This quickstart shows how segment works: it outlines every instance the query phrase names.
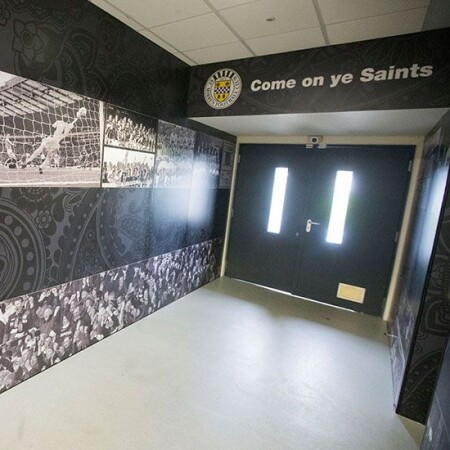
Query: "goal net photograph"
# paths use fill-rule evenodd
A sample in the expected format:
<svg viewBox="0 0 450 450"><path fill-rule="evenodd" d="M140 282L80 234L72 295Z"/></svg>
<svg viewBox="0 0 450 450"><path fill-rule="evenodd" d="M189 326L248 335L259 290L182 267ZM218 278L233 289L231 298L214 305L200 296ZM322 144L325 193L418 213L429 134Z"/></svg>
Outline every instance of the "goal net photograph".
<svg viewBox="0 0 450 450"><path fill-rule="evenodd" d="M0 72L0 186L36 186L99 187L101 176L101 154L103 119L102 102L30 80Z"/></svg>

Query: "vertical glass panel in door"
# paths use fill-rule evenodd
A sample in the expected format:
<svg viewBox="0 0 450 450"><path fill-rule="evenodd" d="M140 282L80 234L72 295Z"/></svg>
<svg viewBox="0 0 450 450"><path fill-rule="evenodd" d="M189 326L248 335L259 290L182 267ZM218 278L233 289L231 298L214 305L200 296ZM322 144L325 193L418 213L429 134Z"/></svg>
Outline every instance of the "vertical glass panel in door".
<svg viewBox="0 0 450 450"><path fill-rule="evenodd" d="M277 167L275 170L272 194L269 217L268 226L267 231L271 233L279 234L281 229L283 212L284 208L285 195L288 176L288 168L283 168Z"/></svg>
<svg viewBox="0 0 450 450"><path fill-rule="evenodd" d="M396 233L400 228L409 177L408 166L413 154L412 147L361 146L329 147L316 155L308 219L323 225L313 227L310 233L305 233L306 238L299 254L299 264L296 275L294 293L300 296L378 316L381 315L389 283L396 246ZM348 295L342 295L343 291L364 292L364 296L350 300Z"/></svg>
<svg viewBox="0 0 450 450"><path fill-rule="evenodd" d="M337 171L334 190L327 235L326 239L328 243L341 244L343 239L348 207L350 196L353 177L353 171Z"/></svg>
<svg viewBox="0 0 450 450"><path fill-rule="evenodd" d="M235 278L290 292L292 288L297 254L297 247L301 241L300 224L304 219L310 171L310 153L304 146L266 145L247 145L240 146L240 160L235 194L234 213L231 230L226 275Z"/></svg>

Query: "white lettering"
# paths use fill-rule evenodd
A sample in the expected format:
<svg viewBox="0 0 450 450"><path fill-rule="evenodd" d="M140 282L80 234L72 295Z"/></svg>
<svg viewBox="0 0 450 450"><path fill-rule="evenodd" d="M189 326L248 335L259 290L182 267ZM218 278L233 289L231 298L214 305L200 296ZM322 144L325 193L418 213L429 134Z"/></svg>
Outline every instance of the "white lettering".
<svg viewBox="0 0 450 450"><path fill-rule="evenodd" d="M352 82L353 80L353 74L349 73L347 73L342 76L341 81L344 84L348 84Z"/></svg>
<svg viewBox="0 0 450 450"><path fill-rule="evenodd" d="M374 69L372 68L366 68L362 70L360 80L362 82L369 82L373 80L374 76Z"/></svg>
<svg viewBox="0 0 450 450"><path fill-rule="evenodd" d="M427 66L425 66L421 67L420 72L420 77L428 77L432 75L433 73L433 66L429 65Z"/></svg>
<svg viewBox="0 0 450 450"><path fill-rule="evenodd" d="M296 87L296 80L294 79L285 80L263 81L257 79L252 81L250 87L253 92L261 91L277 90L292 89Z"/></svg>
<svg viewBox="0 0 450 450"><path fill-rule="evenodd" d="M286 87L289 89L295 88L296 86L296 80L294 79L289 79L286 83Z"/></svg>
<svg viewBox="0 0 450 450"><path fill-rule="evenodd" d="M261 80L257 79L251 83L251 90L255 92L260 90L261 88Z"/></svg>
<svg viewBox="0 0 450 450"><path fill-rule="evenodd" d="M337 86L342 76L342 74L337 74L339 75L331 75L331 83L330 87L333 88Z"/></svg>

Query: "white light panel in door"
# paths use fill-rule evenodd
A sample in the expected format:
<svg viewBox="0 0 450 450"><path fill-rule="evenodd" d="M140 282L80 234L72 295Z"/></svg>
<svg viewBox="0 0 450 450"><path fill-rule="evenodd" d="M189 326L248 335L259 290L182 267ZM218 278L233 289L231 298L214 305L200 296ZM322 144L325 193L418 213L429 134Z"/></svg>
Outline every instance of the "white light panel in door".
<svg viewBox="0 0 450 450"><path fill-rule="evenodd" d="M337 171L330 218L326 240L327 242L337 244L342 244L348 207L353 177L353 171Z"/></svg>
<svg viewBox="0 0 450 450"><path fill-rule="evenodd" d="M275 170L273 187L270 211L268 224L267 231L271 233L278 234L280 233L282 221L286 188L287 184L288 172L288 168L282 167L277 167Z"/></svg>

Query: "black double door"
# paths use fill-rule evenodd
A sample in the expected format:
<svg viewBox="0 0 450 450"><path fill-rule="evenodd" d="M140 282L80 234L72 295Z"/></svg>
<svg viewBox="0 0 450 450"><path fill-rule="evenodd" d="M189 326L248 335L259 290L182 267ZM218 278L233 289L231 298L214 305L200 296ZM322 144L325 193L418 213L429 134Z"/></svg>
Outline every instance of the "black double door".
<svg viewBox="0 0 450 450"><path fill-rule="evenodd" d="M334 146L323 149L294 145L249 145L240 146L240 157L226 273L228 276L292 293L296 295L378 316L381 314L389 283L396 246L396 238L401 222L409 179L409 168L415 149L409 146Z"/></svg>

